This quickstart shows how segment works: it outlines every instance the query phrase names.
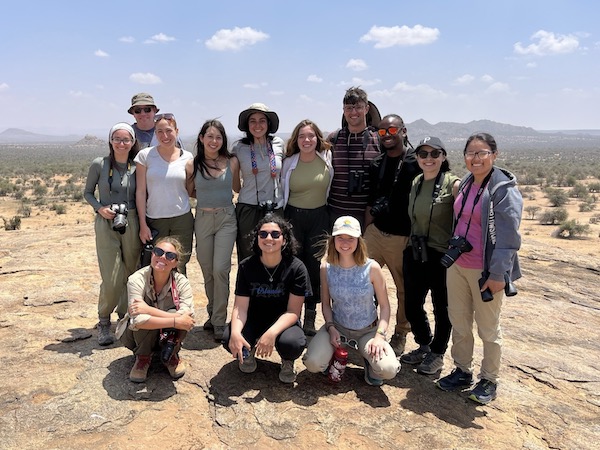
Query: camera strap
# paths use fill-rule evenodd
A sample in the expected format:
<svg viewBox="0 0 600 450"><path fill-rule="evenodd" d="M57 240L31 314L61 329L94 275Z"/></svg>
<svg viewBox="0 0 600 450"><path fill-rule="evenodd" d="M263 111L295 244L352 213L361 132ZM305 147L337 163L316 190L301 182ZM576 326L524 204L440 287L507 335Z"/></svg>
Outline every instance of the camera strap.
<svg viewBox="0 0 600 450"><path fill-rule="evenodd" d="M432 200L430 206L428 223L427 234L427 239L429 239L430 228L434 204L439 196L444 182L445 176L445 172L440 171L436 176L434 183L434 188L432 192ZM421 176L415 192L415 199L412 205L411 217L414 218L414 214L416 199L419 195L424 181L424 176ZM411 234L413 234L413 230L411 230Z"/></svg>
<svg viewBox="0 0 600 450"><path fill-rule="evenodd" d="M478 190L472 205L471 212L465 233L465 239L468 234L470 227L471 221L475 207L479 201L491 177L492 173L494 169L492 169L486 176ZM463 196L462 201L461 208L459 212L456 217L456 224L458 223L462 215L471 188L474 183L474 177L472 177L465 191L461 191Z"/></svg>
<svg viewBox="0 0 600 450"><path fill-rule="evenodd" d="M121 177L120 185L123 186L124 177L127 176L127 204L128 208L130 207L129 202L129 194L131 171L131 162L128 158L126 172L123 174L119 173ZM111 158L111 161L108 176L109 195L111 198L111 204L112 202L112 193L113 171L113 162Z"/></svg>
<svg viewBox="0 0 600 450"><path fill-rule="evenodd" d="M267 149L267 153L269 157L269 164L271 177L273 181L273 191L272 200L276 200L277 186L276 161L274 151L270 142L267 137L267 141L266 145ZM256 158L256 154L253 143L250 143L250 151L252 171L254 175L255 179L255 187L257 203L258 207L260 204L258 189L258 181L257 176L258 172L258 167Z"/></svg>
<svg viewBox="0 0 600 450"><path fill-rule="evenodd" d="M176 310L179 310L180 306L179 296L175 281L173 274L171 274L171 289L172 299L175 306Z"/></svg>

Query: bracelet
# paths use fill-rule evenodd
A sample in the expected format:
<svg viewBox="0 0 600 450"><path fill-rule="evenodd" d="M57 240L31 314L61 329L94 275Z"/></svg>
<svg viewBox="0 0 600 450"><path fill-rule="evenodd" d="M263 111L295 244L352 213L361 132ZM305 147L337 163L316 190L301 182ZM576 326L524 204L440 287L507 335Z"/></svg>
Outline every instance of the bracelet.
<svg viewBox="0 0 600 450"><path fill-rule="evenodd" d="M386 337L386 333L385 330L378 328L376 333L384 337L384 338Z"/></svg>
<svg viewBox="0 0 600 450"><path fill-rule="evenodd" d="M174 317L173 320L173 328L176 328L176 317Z"/></svg>
<svg viewBox="0 0 600 450"><path fill-rule="evenodd" d="M330 328L335 325L334 322L326 322L325 327L327 332Z"/></svg>

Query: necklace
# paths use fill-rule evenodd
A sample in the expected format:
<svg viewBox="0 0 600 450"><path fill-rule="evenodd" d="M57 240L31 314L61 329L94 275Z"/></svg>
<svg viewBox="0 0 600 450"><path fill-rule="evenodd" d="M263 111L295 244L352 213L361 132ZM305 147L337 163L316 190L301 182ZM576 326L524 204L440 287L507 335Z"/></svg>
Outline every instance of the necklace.
<svg viewBox="0 0 600 450"><path fill-rule="evenodd" d="M263 266L265 270L269 276L269 282L273 282L274 276L281 262L282 261L280 261L272 272L271 273L263 263Z"/></svg>

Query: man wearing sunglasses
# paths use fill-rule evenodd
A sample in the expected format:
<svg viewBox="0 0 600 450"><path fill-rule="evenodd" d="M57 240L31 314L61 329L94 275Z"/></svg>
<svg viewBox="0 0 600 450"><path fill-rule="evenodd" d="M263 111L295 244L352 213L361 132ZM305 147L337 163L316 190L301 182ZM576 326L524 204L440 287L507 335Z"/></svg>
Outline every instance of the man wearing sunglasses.
<svg viewBox="0 0 600 450"><path fill-rule="evenodd" d="M382 266L387 265L395 283L398 305L395 329L390 344L398 357L404 353L406 337L411 328L405 314L404 302L403 253L408 244L411 228L411 223L408 211L408 201L413 179L421 172L413 150L407 138L407 131L402 118L394 113L382 118L377 130L383 153L371 161L369 175L371 188L369 194L364 237L367 242L369 257L375 260Z"/></svg>
<svg viewBox="0 0 600 450"><path fill-rule="evenodd" d="M158 141L154 134L155 126L155 116L159 109L155 104L153 97L150 94L142 92L134 95L131 101L131 106L128 110L128 113L133 115L136 121L132 126L135 132L137 141L138 141L140 150L144 148L158 145ZM179 137L177 139L177 147L184 149L183 143Z"/></svg>

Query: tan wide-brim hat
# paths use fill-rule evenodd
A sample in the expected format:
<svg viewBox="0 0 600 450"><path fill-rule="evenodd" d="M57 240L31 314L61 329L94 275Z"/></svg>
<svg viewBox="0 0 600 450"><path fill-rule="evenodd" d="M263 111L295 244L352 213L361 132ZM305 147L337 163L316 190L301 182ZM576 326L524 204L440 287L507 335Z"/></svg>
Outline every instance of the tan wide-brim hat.
<svg viewBox="0 0 600 450"><path fill-rule="evenodd" d="M238 129L243 132L248 132L248 121L251 114L258 112L265 114L268 120L269 124L268 133L271 134L277 132L279 125L279 120L278 116L275 112L270 110L265 104L261 103L254 103L239 114Z"/></svg>
<svg viewBox="0 0 600 450"><path fill-rule="evenodd" d="M382 117L378 109L375 104L368 100L369 110L366 116L367 126L378 127ZM347 127L347 121L342 113L342 128Z"/></svg>
<svg viewBox="0 0 600 450"><path fill-rule="evenodd" d="M131 106L128 110L128 114L133 114L133 108L140 106L154 106L156 109L155 113L159 111L159 108L155 104L153 97L147 93L138 93L133 96L131 102L132 102Z"/></svg>

